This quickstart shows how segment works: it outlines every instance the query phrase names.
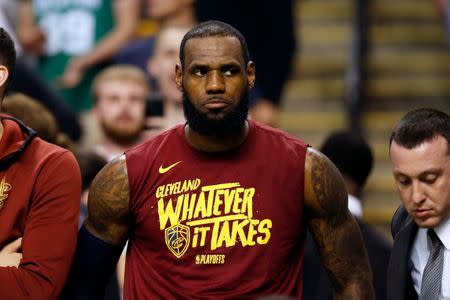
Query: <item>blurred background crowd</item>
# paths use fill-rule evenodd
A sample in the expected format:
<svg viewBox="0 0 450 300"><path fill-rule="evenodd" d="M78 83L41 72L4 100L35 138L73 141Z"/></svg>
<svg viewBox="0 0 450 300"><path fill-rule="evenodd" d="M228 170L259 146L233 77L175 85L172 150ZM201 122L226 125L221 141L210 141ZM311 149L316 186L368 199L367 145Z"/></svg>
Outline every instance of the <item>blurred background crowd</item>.
<svg viewBox="0 0 450 300"><path fill-rule="evenodd" d="M213 19L228 22L244 34L257 70L257 84L251 95L250 117L269 125L281 128L319 148L328 134L337 129L346 129L363 137L371 147L374 158L373 171L359 197L364 203L360 218L377 226L387 237L389 223L398 202L388 160L388 140L391 129L406 111L425 106L450 112L450 0L406 0L196 0L0 0L0 25L12 35L16 43L18 62L3 111L21 118L45 139L77 152L84 177L83 188L87 190L92 179L104 163L147 138L184 121L180 92L175 86L174 71L179 53L179 45L184 34L198 22Z"/></svg>

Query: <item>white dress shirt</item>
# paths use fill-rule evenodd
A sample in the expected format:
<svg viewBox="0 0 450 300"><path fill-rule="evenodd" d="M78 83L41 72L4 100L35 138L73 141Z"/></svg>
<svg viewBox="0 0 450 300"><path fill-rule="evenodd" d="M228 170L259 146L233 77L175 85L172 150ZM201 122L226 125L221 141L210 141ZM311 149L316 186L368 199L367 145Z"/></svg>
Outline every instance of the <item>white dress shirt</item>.
<svg viewBox="0 0 450 300"><path fill-rule="evenodd" d="M423 273L431 250L431 242L427 236L427 228L419 228L411 250L410 261L411 276L413 281L414 287L418 295L420 294ZM440 299L450 300L450 219L449 219L434 229L444 246L444 259L441 288L441 294Z"/></svg>
<svg viewBox="0 0 450 300"><path fill-rule="evenodd" d="M360 200L354 196L350 194L348 194L348 208L351 214L355 217L359 219L362 219L363 211L362 205Z"/></svg>

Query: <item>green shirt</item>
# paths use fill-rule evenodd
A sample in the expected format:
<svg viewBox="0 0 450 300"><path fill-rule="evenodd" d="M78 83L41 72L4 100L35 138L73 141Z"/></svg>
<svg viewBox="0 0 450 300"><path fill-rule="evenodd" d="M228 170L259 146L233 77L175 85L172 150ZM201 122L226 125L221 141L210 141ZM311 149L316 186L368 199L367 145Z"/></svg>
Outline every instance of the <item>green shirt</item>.
<svg viewBox="0 0 450 300"><path fill-rule="evenodd" d="M47 39L44 54L39 58L38 63L39 71L45 79L58 90L65 100L74 111L80 111L90 109L92 105L91 85L93 78L104 65L97 65L86 70L81 81L76 87L69 89L60 88L58 85L58 79L63 74L68 62L70 58L83 55L89 52L95 47L96 43L112 30L114 23L112 4L110 0L33 0L33 8L39 24L44 31Z"/></svg>

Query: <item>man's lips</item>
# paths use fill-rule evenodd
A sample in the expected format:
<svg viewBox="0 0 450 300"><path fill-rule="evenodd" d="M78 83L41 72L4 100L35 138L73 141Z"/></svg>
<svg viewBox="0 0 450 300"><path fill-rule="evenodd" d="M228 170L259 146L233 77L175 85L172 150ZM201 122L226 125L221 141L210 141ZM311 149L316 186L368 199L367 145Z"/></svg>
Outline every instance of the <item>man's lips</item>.
<svg viewBox="0 0 450 300"><path fill-rule="evenodd" d="M425 218L430 216L432 212L432 210L430 209L414 209L413 212L412 212L415 217L420 218Z"/></svg>
<svg viewBox="0 0 450 300"><path fill-rule="evenodd" d="M214 97L207 100L207 101L204 105L204 107L210 110L218 110L222 109L227 106L228 106L230 102L227 99L218 97Z"/></svg>

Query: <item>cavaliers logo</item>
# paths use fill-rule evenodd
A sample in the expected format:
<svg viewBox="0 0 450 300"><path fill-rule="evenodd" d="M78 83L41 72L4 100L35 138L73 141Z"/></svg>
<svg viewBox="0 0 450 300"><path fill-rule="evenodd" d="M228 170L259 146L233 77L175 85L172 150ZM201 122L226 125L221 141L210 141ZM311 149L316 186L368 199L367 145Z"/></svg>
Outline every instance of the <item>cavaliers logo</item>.
<svg viewBox="0 0 450 300"><path fill-rule="evenodd" d="M0 209L3 208L5 201L8 197L10 195L6 192L9 192L11 189L11 185L5 181L5 177L3 177L1 182L0 183Z"/></svg>
<svg viewBox="0 0 450 300"><path fill-rule="evenodd" d="M165 238L166 244L170 251L179 259L187 250L189 246L190 242L190 229L187 225L178 224L172 226L165 229Z"/></svg>

